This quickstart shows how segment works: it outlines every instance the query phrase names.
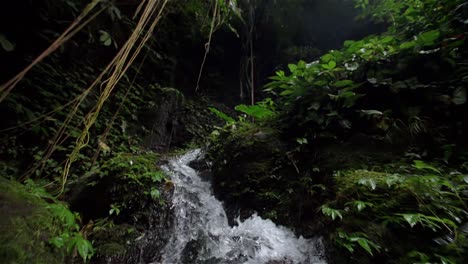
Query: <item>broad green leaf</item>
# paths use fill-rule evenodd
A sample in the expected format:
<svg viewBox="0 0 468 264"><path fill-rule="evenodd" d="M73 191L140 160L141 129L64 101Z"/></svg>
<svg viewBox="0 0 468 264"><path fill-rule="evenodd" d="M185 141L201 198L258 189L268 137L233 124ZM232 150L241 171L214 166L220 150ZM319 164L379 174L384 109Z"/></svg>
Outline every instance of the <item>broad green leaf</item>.
<svg viewBox="0 0 468 264"><path fill-rule="evenodd" d="M336 69L336 65L337 65L335 61L329 61L326 68L330 70L334 69L335 67Z"/></svg>
<svg viewBox="0 0 468 264"><path fill-rule="evenodd" d="M393 41L394 39L394 37L392 36L387 36L383 38L380 42L383 44L387 44Z"/></svg>
<svg viewBox="0 0 468 264"><path fill-rule="evenodd" d="M321 59L323 63L328 63L334 59L334 56L330 54L327 54L323 56L322 57Z"/></svg>
<svg viewBox="0 0 468 264"><path fill-rule="evenodd" d="M235 110L236 110L244 113L255 118L262 119L268 118L274 116L274 114L276 113L264 106L258 105L254 105L248 106L243 104L235 106Z"/></svg>
<svg viewBox="0 0 468 264"><path fill-rule="evenodd" d="M400 45L400 49L407 49L414 48L416 46L416 42L414 41L408 41L410 42L405 42L401 44Z"/></svg>
<svg viewBox="0 0 468 264"><path fill-rule="evenodd" d="M373 256L372 250L371 249L366 239L361 238L357 240L358 244L372 256Z"/></svg>
<svg viewBox="0 0 468 264"><path fill-rule="evenodd" d="M288 67L291 72L291 73L295 73L297 69L297 65L293 64L288 64Z"/></svg>
<svg viewBox="0 0 468 264"><path fill-rule="evenodd" d="M280 93L281 96L285 96L293 94L295 92L292 90L286 90Z"/></svg>
<svg viewBox="0 0 468 264"><path fill-rule="evenodd" d="M428 46L433 45L435 42L440 36L440 31L438 30L434 30L426 32L425 32L419 35L418 37L418 41L421 45Z"/></svg>
<svg viewBox="0 0 468 264"><path fill-rule="evenodd" d="M93 248L91 243L87 240L82 237L81 234L80 234L75 237L75 247L77 250L79 254L85 262L89 259L90 259L94 252L93 253Z"/></svg>

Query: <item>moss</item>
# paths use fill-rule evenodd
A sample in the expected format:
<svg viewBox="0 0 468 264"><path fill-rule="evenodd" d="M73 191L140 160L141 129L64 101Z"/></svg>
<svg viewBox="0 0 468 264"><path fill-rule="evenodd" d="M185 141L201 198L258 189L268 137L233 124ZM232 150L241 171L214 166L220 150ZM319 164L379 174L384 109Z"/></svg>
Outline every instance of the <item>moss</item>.
<svg viewBox="0 0 468 264"><path fill-rule="evenodd" d="M129 232L129 230L133 230L133 226L126 224L120 224L122 225L117 225L96 231L92 236L96 244L96 250L97 258L103 258L124 256L126 254L128 247L127 241L133 240L140 234L137 232Z"/></svg>
<svg viewBox="0 0 468 264"><path fill-rule="evenodd" d="M300 217L300 210L293 210L302 206L297 194L301 191L300 176L287 156L285 144L280 139L279 131L265 124L259 126L244 122L224 129L208 150L208 155L213 161L213 180L215 192L221 199L225 200L228 207L228 211L233 213L242 207L242 217L247 217L255 211L263 217L272 219L282 224L289 225Z"/></svg>
<svg viewBox="0 0 468 264"><path fill-rule="evenodd" d="M60 234L62 230L56 219L47 208L48 203L22 184L9 180L0 177L0 214L2 217L0 219L0 263L63 263L65 259L66 255L65 249L57 249L48 242L49 239Z"/></svg>

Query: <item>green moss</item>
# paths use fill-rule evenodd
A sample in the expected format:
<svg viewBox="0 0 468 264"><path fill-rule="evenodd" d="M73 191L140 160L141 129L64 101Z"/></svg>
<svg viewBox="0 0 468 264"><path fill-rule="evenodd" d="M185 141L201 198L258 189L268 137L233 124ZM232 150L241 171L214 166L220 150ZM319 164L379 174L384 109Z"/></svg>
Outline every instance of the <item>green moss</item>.
<svg viewBox="0 0 468 264"><path fill-rule="evenodd" d="M129 230L134 230L133 226L126 224L122 224L120 225L115 225L111 227L104 228L97 231L93 234L93 238L96 242L96 252L98 258L103 258L123 256L126 254L128 247L127 241L133 240L141 234L138 232L129 232Z"/></svg>
<svg viewBox="0 0 468 264"><path fill-rule="evenodd" d="M63 263L66 256L65 248L57 249L48 242L50 238L57 236L63 231L57 220L47 208L48 203L42 198L23 185L0 177L0 217L0 263Z"/></svg>

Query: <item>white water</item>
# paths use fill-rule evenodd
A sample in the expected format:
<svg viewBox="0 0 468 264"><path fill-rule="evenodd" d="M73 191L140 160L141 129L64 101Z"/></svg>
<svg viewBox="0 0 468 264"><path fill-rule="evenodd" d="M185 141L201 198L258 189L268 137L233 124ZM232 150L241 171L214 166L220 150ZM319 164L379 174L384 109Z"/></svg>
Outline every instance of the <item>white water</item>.
<svg viewBox="0 0 468 264"><path fill-rule="evenodd" d="M175 187L173 198L173 208L175 213L173 234L164 250L162 263L166 264L185 263L211 263L215 264L222 263L242 264L281 263L287 264L298 263L326 263L323 258L323 245L320 239L310 239L298 238L287 228L276 225L270 220L265 220L255 214L244 221L238 221L238 226L230 227L222 203L213 196L210 183L201 179L195 170L186 165L201 155L200 150L193 150L179 158L171 160L164 170L170 174Z"/></svg>

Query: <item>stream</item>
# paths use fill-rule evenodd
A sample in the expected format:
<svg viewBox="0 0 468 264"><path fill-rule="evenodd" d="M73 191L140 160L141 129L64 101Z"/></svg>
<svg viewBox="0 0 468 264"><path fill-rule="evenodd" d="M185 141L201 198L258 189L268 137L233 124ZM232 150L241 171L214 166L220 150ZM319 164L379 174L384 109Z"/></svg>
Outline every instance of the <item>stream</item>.
<svg viewBox="0 0 468 264"><path fill-rule="evenodd" d="M171 177L175 187L172 202L174 214L174 220L172 234L163 251L162 264L187 263L216 264L220 263L239 264L244 263L259 264L263 263L274 264L287 264L326 263L323 243L320 238L309 239L299 238L290 230L285 227L277 225L270 220L265 220L255 214L243 221L237 220L237 226L229 226L227 217L221 201L217 200L213 194L210 182L202 179L196 171L189 166L190 162L201 159L203 155L201 151L197 149L189 152L182 156L172 159L163 168Z"/></svg>

